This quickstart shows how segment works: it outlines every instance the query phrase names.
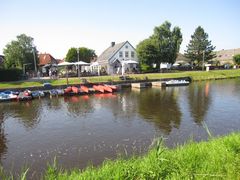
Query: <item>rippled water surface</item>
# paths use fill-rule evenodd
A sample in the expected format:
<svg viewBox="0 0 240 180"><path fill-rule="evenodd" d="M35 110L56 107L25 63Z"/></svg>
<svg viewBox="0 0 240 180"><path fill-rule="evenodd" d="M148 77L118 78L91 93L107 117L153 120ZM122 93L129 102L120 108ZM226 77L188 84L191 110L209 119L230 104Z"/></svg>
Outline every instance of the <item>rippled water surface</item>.
<svg viewBox="0 0 240 180"><path fill-rule="evenodd" d="M42 173L46 167L47 162L51 162L56 157L60 165L66 169L75 167L84 168L88 164L98 165L105 159L115 159L119 154L126 155L137 154L146 152L154 138L162 136L166 138L165 144L170 147L183 143L191 138L197 141L207 138L207 133L202 124L206 123L208 127L214 136L226 134L240 129L240 79L227 80L215 81L193 83L189 86L181 87L169 87L164 89L156 88L150 88L142 90L134 90L128 89L115 94L106 94L98 95L65 97L49 99L48 97L39 100L35 100L28 102L12 102L0 104L0 158L2 166L7 170L11 170L16 173L26 165L36 174Z"/></svg>

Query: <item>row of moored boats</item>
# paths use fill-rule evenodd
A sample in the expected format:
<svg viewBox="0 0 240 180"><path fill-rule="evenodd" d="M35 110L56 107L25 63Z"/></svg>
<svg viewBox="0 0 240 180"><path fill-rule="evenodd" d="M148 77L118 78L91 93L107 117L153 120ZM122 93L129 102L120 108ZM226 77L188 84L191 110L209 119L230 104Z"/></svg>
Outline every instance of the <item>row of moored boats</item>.
<svg viewBox="0 0 240 180"><path fill-rule="evenodd" d="M78 94L78 95L82 94L101 93L111 93L115 91L117 91L117 86L111 85L94 85L91 87L89 87L81 85L82 86L76 87L78 86L70 86L64 89L58 89L42 90L44 91L39 90L35 91L25 90L21 92L16 91L8 90L1 92L0 93L0 102L5 101L12 101L17 100L21 101L26 100L30 100L34 98L38 98L43 97L47 95L50 95L50 97L54 96L69 95L73 95Z"/></svg>

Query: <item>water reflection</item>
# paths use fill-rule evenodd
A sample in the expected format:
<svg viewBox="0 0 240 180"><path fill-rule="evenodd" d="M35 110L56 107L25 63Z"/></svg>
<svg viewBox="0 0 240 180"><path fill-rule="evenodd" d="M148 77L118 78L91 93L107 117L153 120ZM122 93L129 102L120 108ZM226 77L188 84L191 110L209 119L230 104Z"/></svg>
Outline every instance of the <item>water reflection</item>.
<svg viewBox="0 0 240 180"><path fill-rule="evenodd" d="M138 113L145 119L149 121L154 122L156 127L160 128L164 133L168 134L171 132L172 128L179 128L181 121L181 112L179 108L179 106L177 102L177 93L175 92L175 88L171 88L163 89L156 88L154 89L147 89L143 91L141 91L139 96L138 103Z"/></svg>
<svg viewBox="0 0 240 180"><path fill-rule="evenodd" d="M204 119L205 116L208 110L211 103L210 87L210 83L208 82L204 83L201 82L197 83L192 83L188 89L188 98L189 106L191 114L194 119L195 123L199 124L200 125Z"/></svg>
<svg viewBox="0 0 240 180"><path fill-rule="evenodd" d="M7 140L5 136L4 127L4 114L0 106L0 162L2 158L2 157L7 151L7 147L6 143L7 145Z"/></svg>
<svg viewBox="0 0 240 180"><path fill-rule="evenodd" d="M1 110L1 112L4 112L4 118L6 118L10 116L12 116L16 119L27 128L32 128L36 127L40 120L40 116L42 109L42 103L40 102L41 100L37 101L33 101L19 102L12 102L2 103L0 104Z"/></svg>
<svg viewBox="0 0 240 180"><path fill-rule="evenodd" d="M68 112L72 115L77 116L85 116L85 115L94 111L93 99L86 95L87 96L74 96L64 97L64 101L67 107Z"/></svg>

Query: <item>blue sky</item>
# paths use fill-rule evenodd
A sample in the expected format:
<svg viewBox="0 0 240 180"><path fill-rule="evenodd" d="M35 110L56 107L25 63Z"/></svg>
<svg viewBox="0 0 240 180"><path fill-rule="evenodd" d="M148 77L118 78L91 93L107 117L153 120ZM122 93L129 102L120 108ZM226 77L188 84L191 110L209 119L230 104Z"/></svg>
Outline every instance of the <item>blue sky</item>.
<svg viewBox="0 0 240 180"><path fill-rule="evenodd" d="M160 25L167 20L172 23L172 26L180 26L183 36L183 42L181 46L181 53L185 50L190 38L197 26L202 26L209 35L209 38L217 50L225 49L240 48L240 26L239 22L240 16L240 1L236 0L145 0L84 0L24 0L1 0L0 5L1 9L0 14L1 23L0 38L0 54L2 54L5 45L15 39L17 35L24 33L34 38L34 43L39 51L51 53L56 58L64 58L69 48L84 46L95 50L98 55L108 47L111 41L122 42L127 40L134 46L144 39L149 37L153 32L153 28Z"/></svg>

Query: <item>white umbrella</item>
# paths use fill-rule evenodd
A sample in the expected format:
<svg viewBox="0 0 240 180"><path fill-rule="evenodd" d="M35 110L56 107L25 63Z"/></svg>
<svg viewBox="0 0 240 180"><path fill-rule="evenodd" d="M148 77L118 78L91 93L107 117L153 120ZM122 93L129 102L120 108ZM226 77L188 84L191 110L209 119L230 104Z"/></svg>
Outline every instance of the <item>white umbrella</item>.
<svg viewBox="0 0 240 180"><path fill-rule="evenodd" d="M122 61L122 63L127 64L138 64L138 62L133 60L125 60L127 61Z"/></svg>
<svg viewBox="0 0 240 180"><path fill-rule="evenodd" d="M66 62L59 63L58 66L62 66L75 65L72 63L68 62L64 61Z"/></svg>
<svg viewBox="0 0 240 180"><path fill-rule="evenodd" d="M90 63L87 63L82 61L78 61L78 62L71 63L74 65L77 65L90 66Z"/></svg>

